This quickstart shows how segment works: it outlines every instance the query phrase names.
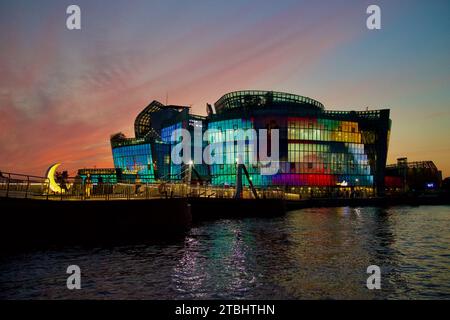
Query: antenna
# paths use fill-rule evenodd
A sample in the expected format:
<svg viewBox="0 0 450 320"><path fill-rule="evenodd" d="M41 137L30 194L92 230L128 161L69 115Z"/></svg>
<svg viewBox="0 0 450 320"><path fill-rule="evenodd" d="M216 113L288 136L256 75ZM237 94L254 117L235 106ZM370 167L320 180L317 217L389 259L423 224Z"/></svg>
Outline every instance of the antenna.
<svg viewBox="0 0 450 320"><path fill-rule="evenodd" d="M168 103L169 95L167 91L166 93L166 102L165 103L167 107Z"/></svg>

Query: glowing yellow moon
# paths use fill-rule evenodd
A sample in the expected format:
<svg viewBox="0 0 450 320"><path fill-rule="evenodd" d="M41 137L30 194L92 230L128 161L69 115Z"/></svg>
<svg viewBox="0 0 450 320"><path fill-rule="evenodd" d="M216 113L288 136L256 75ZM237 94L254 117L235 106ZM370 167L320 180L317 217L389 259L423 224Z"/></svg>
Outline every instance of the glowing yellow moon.
<svg viewBox="0 0 450 320"><path fill-rule="evenodd" d="M57 163L53 165L48 168L46 176L48 178L49 182L49 186L50 190L56 193L62 193L63 191L59 184L55 181L55 176L56 170L61 164L59 163Z"/></svg>

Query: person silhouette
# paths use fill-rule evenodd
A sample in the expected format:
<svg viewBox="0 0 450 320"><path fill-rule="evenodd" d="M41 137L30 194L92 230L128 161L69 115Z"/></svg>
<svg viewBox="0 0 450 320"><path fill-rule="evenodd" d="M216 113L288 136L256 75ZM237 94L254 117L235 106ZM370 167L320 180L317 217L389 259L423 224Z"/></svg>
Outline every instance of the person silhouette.
<svg viewBox="0 0 450 320"><path fill-rule="evenodd" d="M90 198L91 194L91 190L92 184L91 175L88 173L85 180L85 190L86 198Z"/></svg>

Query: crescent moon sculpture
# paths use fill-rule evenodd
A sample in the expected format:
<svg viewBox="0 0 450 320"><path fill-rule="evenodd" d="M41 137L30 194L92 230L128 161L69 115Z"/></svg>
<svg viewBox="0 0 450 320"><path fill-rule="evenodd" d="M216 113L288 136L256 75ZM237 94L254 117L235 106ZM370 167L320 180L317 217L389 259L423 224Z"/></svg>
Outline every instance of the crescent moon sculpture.
<svg viewBox="0 0 450 320"><path fill-rule="evenodd" d="M61 164L62 163L56 163L49 167L47 171L46 176L48 178L49 182L49 186L50 190L56 193L63 193L64 191L61 187L55 180L55 176L56 170Z"/></svg>

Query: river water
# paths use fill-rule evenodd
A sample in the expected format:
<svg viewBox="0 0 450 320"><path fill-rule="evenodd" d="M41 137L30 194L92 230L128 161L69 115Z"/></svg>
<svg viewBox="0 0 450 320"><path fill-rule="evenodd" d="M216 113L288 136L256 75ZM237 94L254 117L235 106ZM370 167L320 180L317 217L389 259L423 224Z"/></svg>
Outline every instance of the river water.
<svg viewBox="0 0 450 320"><path fill-rule="evenodd" d="M5 299L235 299L450 299L450 206L420 206L422 207L362 208L319 208L294 211L282 217L266 219L217 220L196 225L184 236L168 241L147 244L90 248L83 247L55 248L4 256L0 257L0 298ZM366 288L367 268L370 264L381 267L381 290L370 290ZM81 269L81 290L67 290L66 285L68 265L78 265Z"/></svg>

